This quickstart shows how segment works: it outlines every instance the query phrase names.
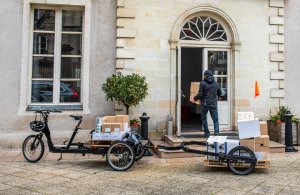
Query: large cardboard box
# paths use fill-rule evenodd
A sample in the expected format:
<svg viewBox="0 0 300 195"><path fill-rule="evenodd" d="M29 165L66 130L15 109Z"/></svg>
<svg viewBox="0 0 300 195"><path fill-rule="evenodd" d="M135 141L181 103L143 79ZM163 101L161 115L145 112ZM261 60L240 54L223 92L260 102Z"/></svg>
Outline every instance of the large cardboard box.
<svg viewBox="0 0 300 195"><path fill-rule="evenodd" d="M270 153L270 149L269 146L264 146L261 144L255 144L255 152L263 152Z"/></svg>
<svg viewBox="0 0 300 195"><path fill-rule="evenodd" d="M103 123L102 126L102 131L100 132L105 133L110 133L111 131L111 123Z"/></svg>
<svg viewBox="0 0 300 195"><path fill-rule="evenodd" d="M268 129L267 122L265 121L260 121L260 129L261 135L268 135Z"/></svg>
<svg viewBox="0 0 300 195"><path fill-rule="evenodd" d="M114 116L104 116L103 119L103 123L116 123L116 117Z"/></svg>
<svg viewBox="0 0 300 195"><path fill-rule="evenodd" d="M261 136L260 129L260 127L258 119L254 119L256 120L243 120L237 121L238 126L239 138L240 139L245 139L259 137Z"/></svg>
<svg viewBox="0 0 300 195"><path fill-rule="evenodd" d="M111 123L111 132L118 132L123 131L122 127L123 129L123 125L120 124L122 123Z"/></svg>
<svg viewBox="0 0 300 195"><path fill-rule="evenodd" d="M255 140L255 144L258 144L262 146L266 146L269 147L269 136L267 135L263 135L259 137L256 137Z"/></svg>
<svg viewBox="0 0 300 195"><path fill-rule="evenodd" d="M115 122L118 123L130 123L129 116L130 115L116 115L115 118Z"/></svg>
<svg viewBox="0 0 300 195"><path fill-rule="evenodd" d="M240 145L243 146L250 148L254 153L255 150L255 140L253 139L240 139Z"/></svg>
<svg viewBox="0 0 300 195"><path fill-rule="evenodd" d="M194 98L198 93L199 92L200 82L191 82L190 93L190 101L193 102ZM201 104L201 102L202 101L199 100L195 101L195 104Z"/></svg>

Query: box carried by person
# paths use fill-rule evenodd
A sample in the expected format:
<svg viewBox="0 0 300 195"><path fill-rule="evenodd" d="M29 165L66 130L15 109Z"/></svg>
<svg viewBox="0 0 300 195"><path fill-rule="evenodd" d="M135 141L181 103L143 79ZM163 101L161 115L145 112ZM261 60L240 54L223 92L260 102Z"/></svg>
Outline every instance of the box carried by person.
<svg viewBox="0 0 300 195"><path fill-rule="evenodd" d="M190 101L192 102L194 101L194 97L198 94L200 86L200 82L191 82L190 93ZM201 104L201 102L202 101L199 100L195 101L195 104Z"/></svg>

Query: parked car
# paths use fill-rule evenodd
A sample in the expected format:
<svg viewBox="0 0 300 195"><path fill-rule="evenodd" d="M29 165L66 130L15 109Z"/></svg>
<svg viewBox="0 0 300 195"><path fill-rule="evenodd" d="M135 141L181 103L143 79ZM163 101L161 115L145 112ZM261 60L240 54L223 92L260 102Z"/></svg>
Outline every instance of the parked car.
<svg viewBox="0 0 300 195"><path fill-rule="evenodd" d="M53 102L53 82L43 81L34 81L32 85L32 91L31 102L34 103L42 102L45 103L49 102ZM71 84L62 82L60 84L60 102L80 102L80 96L78 92L73 88Z"/></svg>

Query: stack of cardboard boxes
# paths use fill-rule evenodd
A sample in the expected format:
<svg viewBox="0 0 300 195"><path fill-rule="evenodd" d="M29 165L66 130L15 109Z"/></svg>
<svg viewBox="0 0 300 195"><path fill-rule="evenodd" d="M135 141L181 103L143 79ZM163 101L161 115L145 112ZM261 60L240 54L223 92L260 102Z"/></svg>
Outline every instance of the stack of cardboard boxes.
<svg viewBox="0 0 300 195"><path fill-rule="evenodd" d="M190 101L193 102L194 98L198 93L199 92L200 82L191 82L190 93ZM202 101L198 100L194 103L199 104L201 104L201 102Z"/></svg>
<svg viewBox="0 0 300 195"><path fill-rule="evenodd" d="M129 131L129 127L130 123L128 115L118 115L114 116L110 116L98 117L97 120L96 127L95 131L92 136L92 140L121 140L125 133Z"/></svg>
<svg viewBox="0 0 300 195"><path fill-rule="evenodd" d="M245 146L249 148L254 152L257 159L258 160L266 161L270 159L269 138L267 128L267 123L264 121L260 121L254 118L254 113L243 113L243 117L240 117L238 121L239 140L227 139L227 136L210 136L207 142L207 152L222 153L228 154L230 150L239 145ZM219 160L218 157L208 155L207 158L208 160L217 161Z"/></svg>
<svg viewBox="0 0 300 195"><path fill-rule="evenodd" d="M264 121L260 121L253 116L249 119L242 119L238 120L238 129L239 133L240 145L245 146L253 150L258 160L270 160L270 147L269 149L270 144L269 139L267 127L267 123Z"/></svg>

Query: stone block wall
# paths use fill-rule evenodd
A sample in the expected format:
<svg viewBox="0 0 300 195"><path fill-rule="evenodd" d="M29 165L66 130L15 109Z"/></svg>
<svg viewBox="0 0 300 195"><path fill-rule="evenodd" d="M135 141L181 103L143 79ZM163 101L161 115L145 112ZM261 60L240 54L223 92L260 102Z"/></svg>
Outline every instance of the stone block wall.
<svg viewBox="0 0 300 195"><path fill-rule="evenodd" d="M149 94L143 103L135 108L131 108L131 117L139 117L144 111L151 117L150 122L150 129L165 129L167 115L171 113L175 120L176 104L176 70L176 50L171 50L170 40L171 32L174 24L180 15L195 7L206 5L218 8L228 14L236 26L240 41L233 50L231 68L232 72L232 103L233 113L240 111L255 111L260 119L267 119L270 113L270 109L278 106L284 104L284 36L284 22L283 18L284 14L284 0L252 1L218 0L219 1L201 0L167 0L163 1L155 0L148 1L130 0L118 0L117 22L119 34L117 38L117 49L122 55L117 56L116 68L126 74L134 72L146 76L149 87ZM261 95L254 99L254 80L259 81ZM125 112L122 107L118 107L117 113ZM235 115L232 119L233 126L235 126Z"/></svg>

